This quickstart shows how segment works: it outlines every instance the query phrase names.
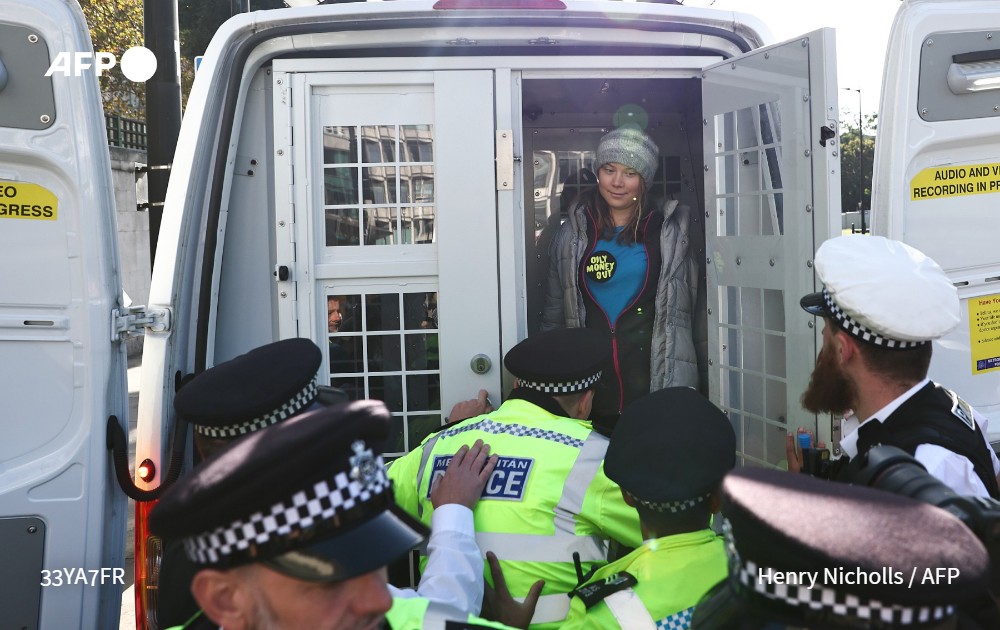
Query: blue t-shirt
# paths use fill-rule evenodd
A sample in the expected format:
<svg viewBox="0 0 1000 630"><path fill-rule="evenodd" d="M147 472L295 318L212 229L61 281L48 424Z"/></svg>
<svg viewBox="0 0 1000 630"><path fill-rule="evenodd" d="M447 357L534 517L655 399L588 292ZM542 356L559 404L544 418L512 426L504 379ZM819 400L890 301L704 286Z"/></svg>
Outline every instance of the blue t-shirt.
<svg viewBox="0 0 1000 630"><path fill-rule="evenodd" d="M584 273L586 286L597 303L604 310L613 326L624 309L638 296L646 277L648 261L644 246L640 243L621 245L615 240L625 226L615 227L614 234L611 239L598 239L593 252L584 262Z"/></svg>

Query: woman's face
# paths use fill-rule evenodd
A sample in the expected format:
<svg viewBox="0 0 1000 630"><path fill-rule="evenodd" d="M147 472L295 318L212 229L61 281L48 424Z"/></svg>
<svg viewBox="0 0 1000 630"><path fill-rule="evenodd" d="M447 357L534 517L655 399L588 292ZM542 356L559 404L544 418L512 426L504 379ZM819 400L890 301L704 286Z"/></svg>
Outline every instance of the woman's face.
<svg viewBox="0 0 1000 630"><path fill-rule="evenodd" d="M598 171L598 187L600 193L612 211L631 211L634 207L643 185L642 179L637 171L619 163L606 163Z"/></svg>

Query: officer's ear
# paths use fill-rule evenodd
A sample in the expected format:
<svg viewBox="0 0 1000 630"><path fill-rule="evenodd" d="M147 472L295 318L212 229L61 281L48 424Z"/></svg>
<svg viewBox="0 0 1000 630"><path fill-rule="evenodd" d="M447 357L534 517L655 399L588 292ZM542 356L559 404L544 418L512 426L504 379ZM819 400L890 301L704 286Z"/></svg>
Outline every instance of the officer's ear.
<svg viewBox="0 0 1000 630"><path fill-rule="evenodd" d="M719 488L714 489L709 498L709 504L712 514L718 514L721 510L721 492Z"/></svg>
<svg viewBox="0 0 1000 630"><path fill-rule="evenodd" d="M250 590L250 586L237 569L225 571L210 569L199 570L192 580L191 589L192 594L199 607L207 617L227 630L246 630L252 627L252 614L254 597Z"/></svg>
<svg viewBox="0 0 1000 630"><path fill-rule="evenodd" d="M595 390L592 388L584 391L578 400L577 407L578 415L574 415L575 418L585 419L590 418Z"/></svg>
<svg viewBox="0 0 1000 630"><path fill-rule="evenodd" d="M620 491L626 504L627 505L633 508L637 508L637 502L635 498L630 494L623 489L620 488Z"/></svg>
<svg viewBox="0 0 1000 630"><path fill-rule="evenodd" d="M859 341L842 329L838 329L834 336L834 347L839 365L845 365L856 357L860 357Z"/></svg>

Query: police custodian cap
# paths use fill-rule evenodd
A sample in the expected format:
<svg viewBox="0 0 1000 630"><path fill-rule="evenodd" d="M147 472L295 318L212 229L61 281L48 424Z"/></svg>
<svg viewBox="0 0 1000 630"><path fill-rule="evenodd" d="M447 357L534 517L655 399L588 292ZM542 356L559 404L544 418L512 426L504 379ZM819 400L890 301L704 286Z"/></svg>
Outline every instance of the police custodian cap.
<svg viewBox="0 0 1000 630"><path fill-rule="evenodd" d="M535 334L522 341L509 350L504 359L504 365L518 379L520 386L556 395L569 394L585 390L595 386L611 358L611 344L608 335L595 330L586 328L561 328Z"/></svg>
<svg viewBox="0 0 1000 630"><path fill-rule="evenodd" d="M234 442L183 477L165 493L150 515L151 530L157 535L182 541L188 558L199 568L226 568L258 562L294 578L310 581L336 582L365 574L388 564L424 540L427 529L397 509L381 457L376 454L389 430L390 414L382 402L359 401L306 412Z"/></svg>
<svg viewBox="0 0 1000 630"><path fill-rule="evenodd" d="M932 505L887 492L768 469L743 468L728 475L722 484L722 514L730 562L730 585L751 601L760 601L795 616L807 627L888 627L916 625L953 615L953 606L988 590L989 560L985 547L961 521L951 514ZM950 568L949 579L937 578Z"/></svg>
<svg viewBox="0 0 1000 630"><path fill-rule="evenodd" d="M662 512L679 512L705 501L735 463L735 434L729 419L713 404L692 387L670 387L642 396L626 406L612 434L605 459L605 471L607 476L649 509Z"/></svg>
<svg viewBox="0 0 1000 630"><path fill-rule="evenodd" d="M193 426L195 431L210 438L232 439L248 434L286 419L307 409L317 397L318 391L317 375L322 361L322 352L310 339L292 338L264 345L228 361L217 365L199 374L179 390L174 401L175 410Z"/></svg>
<svg viewBox="0 0 1000 630"><path fill-rule="evenodd" d="M958 292L938 264L918 250L903 243L878 236L848 235L827 240L818 249L815 259L816 274L825 287L821 292L806 295L800 300L801 307L812 314L830 318L851 335L865 342L886 348L907 349L923 345L946 334L960 322Z"/></svg>

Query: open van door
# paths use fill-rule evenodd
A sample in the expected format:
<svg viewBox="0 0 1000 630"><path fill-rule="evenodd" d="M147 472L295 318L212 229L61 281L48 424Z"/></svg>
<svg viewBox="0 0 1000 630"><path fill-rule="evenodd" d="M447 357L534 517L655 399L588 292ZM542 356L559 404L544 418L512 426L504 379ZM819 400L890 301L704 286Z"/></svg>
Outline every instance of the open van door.
<svg viewBox="0 0 1000 630"><path fill-rule="evenodd" d="M875 155L872 232L906 242L937 261L958 288L963 322L935 345L929 377L954 390L991 420L991 439L996 441L1000 422L1000 249L996 246L1000 220L997 210L1000 196L1000 4L988 1L909 1L903 4L891 28L883 85Z"/></svg>
<svg viewBox="0 0 1000 630"><path fill-rule="evenodd" d="M0 345L0 549L0 614L4 628L117 628L124 578L123 567L126 497L116 486L105 444L108 418L127 423L126 353L118 331L127 328L122 312L114 199L109 154L98 82L91 67L77 74L72 66L45 76L59 53L92 53L87 25L77 3L63 0L0 0Z"/></svg>
<svg viewBox="0 0 1000 630"><path fill-rule="evenodd" d="M816 289L811 259L820 242L839 232L840 189L834 33L831 29L822 29L780 44L765 47L705 69L703 83L707 276L709 397L728 414L735 428L741 464L779 466L785 458L785 433L803 425L830 444L832 423L804 412L798 401L807 384L821 339L816 321L799 307L799 297Z"/></svg>

